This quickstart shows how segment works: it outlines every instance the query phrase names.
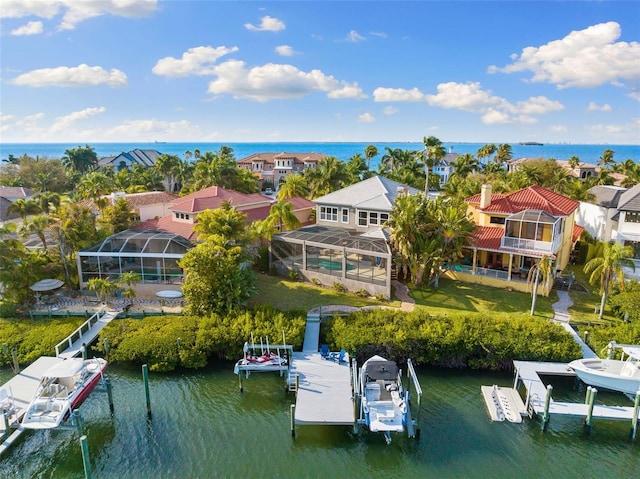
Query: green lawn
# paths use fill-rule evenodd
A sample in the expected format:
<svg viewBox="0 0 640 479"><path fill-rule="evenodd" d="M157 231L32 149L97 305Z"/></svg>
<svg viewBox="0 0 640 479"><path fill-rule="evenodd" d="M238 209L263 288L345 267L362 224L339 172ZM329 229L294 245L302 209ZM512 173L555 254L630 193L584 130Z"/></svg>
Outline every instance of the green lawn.
<svg viewBox="0 0 640 479"><path fill-rule="evenodd" d="M427 308L430 313L439 314L464 311L483 313L529 313L531 308L531 294L524 293L486 286L455 281L444 278L440 280L439 289L427 288L416 288L411 285L411 295L419 306ZM536 316L552 318L553 314L551 304L557 301L557 296L553 290L549 297L539 296L536 303Z"/></svg>
<svg viewBox="0 0 640 479"><path fill-rule="evenodd" d="M274 308L284 311L298 309L308 310L316 307L330 305L346 305L358 307L372 305L385 305L395 307L400 307L400 301L380 302L366 298L361 298L351 294L338 293L332 289L317 287L310 283L286 280L285 278L258 273L256 277L256 284L257 294L249 300L249 305L271 304Z"/></svg>
<svg viewBox="0 0 640 479"><path fill-rule="evenodd" d="M612 315L609 307L605 307L605 314L602 320L598 318L598 314L594 311L596 306L600 306L601 297L599 290L599 286L593 286L588 283L588 276L583 273L583 265L568 265L563 274L569 274L572 270L575 276L575 281L579 283L589 290L589 292L582 292L571 290L570 296L574 304L569 310L570 318L571 323L581 326L587 326L597 324L609 324L614 321L620 321Z"/></svg>

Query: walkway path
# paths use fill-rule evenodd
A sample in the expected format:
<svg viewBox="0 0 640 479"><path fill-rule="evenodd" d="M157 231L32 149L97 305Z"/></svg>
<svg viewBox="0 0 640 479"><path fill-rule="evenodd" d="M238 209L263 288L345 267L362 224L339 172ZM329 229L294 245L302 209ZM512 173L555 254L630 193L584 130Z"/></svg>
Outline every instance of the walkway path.
<svg viewBox="0 0 640 479"><path fill-rule="evenodd" d="M392 280L392 286L394 286L396 295L401 301L401 305L400 309L403 311L410 312L414 310L415 304L415 300L410 297L408 287L404 284L396 280Z"/></svg>
<svg viewBox="0 0 640 479"><path fill-rule="evenodd" d="M569 317L568 308L574 304L567 291L563 291L557 290L559 300L555 303L551 305L554 311L554 316L553 321L563 326L566 331L570 333L575 341L581 346L584 359L585 358L598 358L594 351L590 349L578 334L571 326L569 322Z"/></svg>

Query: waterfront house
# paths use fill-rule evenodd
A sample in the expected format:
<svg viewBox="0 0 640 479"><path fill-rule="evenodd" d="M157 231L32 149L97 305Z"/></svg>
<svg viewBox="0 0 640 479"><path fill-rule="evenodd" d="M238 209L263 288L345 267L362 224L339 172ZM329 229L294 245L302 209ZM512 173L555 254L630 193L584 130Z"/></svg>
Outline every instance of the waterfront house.
<svg viewBox="0 0 640 479"><path fill-rule="evenodd" d="M571 252L583 229L575 224L575 216L579 202L536 185L508 194L492 194L491 185L483 185L481 193L466 199L469 214L478 226L472 242L466 249L462 264L456 265L446 273L449 277L463 281L510 288L522 291L527 291L527 277L530 270L542 257L548 257L552 260L554 272L563 270L569 262Z"/></svg>
<svg viewBox="0 0 640 479"><path fill-rule="evenodd" d="M617 205L618 215L613 219L617 219L617 227L612 234L612 239L625 246L631 246L634 250L634 254L635 272L627 267L624 271L626 276L631 278L640 279L640 183L621 194Z"/></svg>
<svg viewBox="0 0 640 479"><path fill-rule="evenodd" d="M454 164L460 155L456 153L448 152L442 159L436 163L430 173L432 173L439 176L439 181L440 187L446 183L447 183L454 170Z"/></svg>
<svg viewBox="0 0 640 479"><path fill-rule="evenodd" d="M401 194L417 194L418 190L380 176L375 176L315 199L316 211L316 224L273 236L271 244L271 264L281 272L294 271L303 279L333 286L338 282L350 291L364 290L371 294L381 294L386 297L391 297L392 253L383 225L389 219L396 198Z"/></svg>
<svg viewBox="0 0 640 479"><path fill-rule="evenodd" d="M282 152L280 153L259 153L251 155L242 159L237 162L238 167L251 171L258 177L260 186L266 183L270 183L276 191L287 176L293 174L302 173L305 168L315 168L319 161L327 157L326 155L319 153L298 153Z"/></svg>
<svg viewBox="0 0 640 479"><path fill-rule="evenodd" d="M576 214L576 223L584 227L586 232L594 238L602 242L606 242L611 241L613 233L617 228L618 218L618 204L621 196L627 189L622 187L603 185L598 185L589 189L587 192L594 196L591 202L581 201L579 208Z"/></svg>
<svg viewBox="0 0 640 479"><path fill-rule="evenodd" d="M146 167L153 167L157 159L162 153L156 150L150 149L135 149L128 152L123 152L114 156L104 157L98 160L98 167L110 167L118 171L125 169L131 170L135 164Z"/></svg>

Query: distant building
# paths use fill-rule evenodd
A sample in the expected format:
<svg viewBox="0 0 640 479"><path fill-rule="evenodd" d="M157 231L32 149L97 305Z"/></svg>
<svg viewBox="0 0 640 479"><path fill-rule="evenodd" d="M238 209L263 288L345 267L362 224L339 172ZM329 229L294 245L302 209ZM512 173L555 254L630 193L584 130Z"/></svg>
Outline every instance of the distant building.
<svg viewBox="0 0 640 479"><path fill-rule="evenodd" d="M118 171L125 169L132 169L133 165L136 164L148 167L153 167L157 159L162 153L156 150L148 149L135 149L128 152L123 152L115 156L106 157L99 159L98 164L99 167L111 167Z"/></svg>
<svg viewBox="0 0 640 479"><path fill-rule="evenodd" d="M455 162L460 155L457 153L449 152L436 164L434 166L432 171L430 172L439 176L439 183L441 186L448 182L449 179L454 170L453 166Z"/></svg>
<svg viewBox="0 0 640 479"><path fill-rule="evenodd" d="M277 191L287 175L303 172L305 168L315 168L319 161L328 156L320 153L296 153L282 152L280 153L259 153L243 158L237 162L238 167L248 170L255 174L259 179L261 185L265 182L271 182Z"/></svg>

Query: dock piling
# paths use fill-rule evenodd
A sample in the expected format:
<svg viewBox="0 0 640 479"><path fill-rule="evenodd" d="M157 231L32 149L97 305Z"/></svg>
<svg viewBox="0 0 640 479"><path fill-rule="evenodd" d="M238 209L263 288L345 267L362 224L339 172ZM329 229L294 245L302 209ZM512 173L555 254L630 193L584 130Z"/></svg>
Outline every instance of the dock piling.
<svg viewBox="0 0 640 479"><path fill-rule="evenodd" d="M151 406L150 397L149 385L148 376L148 365L144 364L142 367L144 387L145 387L146 402L147 414L149 420L153 419L152 418Z"/></svg>
<svg viewBox="0 0 640 479"><path fill-rule="evenodd" d="M81 448L82 452L83 464L85 479L91 479L90 459L89 454L88 444L86 435L82 435L80 439Z"/></svg>
<svg viewBox="0 0 640 479"><path fill-rule="evenodd" d="M19 361L18 363L17 352L15 348L11 350L12 356L13 366L13 370L15 374L19 374L20 372Z"/></svg>
<svg viewBox="0 0 640 479"><path fill-rule="evenodd" d="M550 415L549 410L553 387L552 385L547 385L547 391L545 401L544 411L542 419L541 430L545 431L547 427L550 420Z"/></svg>
<svg viewBox="0 0 640 479"><path fill-rule="evenodd" d="M238 374L239 384L239 390L242 394L243 390L242 378L243 374L241 370Z"/></svg>
<svg viewBox="0 0 640 479"><path fill-rule="evenodd" d="M589 396L588 410L585 422L585 430L588 435L590 435L593 416L593 411L595 403L595 400L597 396L597 388L593 387L591 389L591 393Z"/></svg>
<svg viewBox="0 0 640 479"><path fill-rule="evenodd" d="M115 415L114 414L114 407L111 382L109 378L105 378L105 382L108 398L109 407L111 416Z"/></svg>
<svg viewBox="0 0 640 479"><path fill-rule="evenodd" d="M295 438L295 404L291 404L290 409L290 422L291 436Z"/></svg>
<svg viewBox="0 0 640 479"><path fill-rule="evenodd" d="M635 398L634 407L632 420L632 424L630 433L631 439L635 440L637 432L638 420L639 411L640 407L640 390L637 391Z"/></svg>
<svg viewBox="0 0 640 479"><path fill-rule="evenodd" d="M84 435L83 428L83 419L78 409L74 409L72 412L72 425L75 425L79 435L82 436Z"/></svg>

